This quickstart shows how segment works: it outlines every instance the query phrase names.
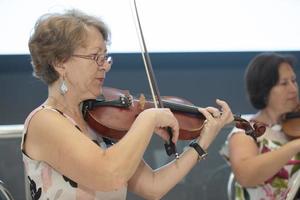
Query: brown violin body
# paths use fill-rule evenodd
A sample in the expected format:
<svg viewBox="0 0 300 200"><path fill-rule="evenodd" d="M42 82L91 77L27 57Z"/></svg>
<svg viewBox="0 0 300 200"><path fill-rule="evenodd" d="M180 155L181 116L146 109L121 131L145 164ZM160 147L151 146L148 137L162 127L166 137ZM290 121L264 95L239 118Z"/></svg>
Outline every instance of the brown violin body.
<svg viewBox="0 0 300 200"><path fill-rule="evenodd" d="M131 99L125 99L127 98L131 98L128 91L111 88L103 87L103 93L106 102L115 102L108 105L98 106L91 110L86 114L85 118L90 126L99 133L105 134L105 136L111 139L121 139L128 131L138 115L144 110L149 108L153 108L154 106L153 102L142 98L138 99L133 98ZM198 112L186 114L184 111L180 111L180 107L171 109L173 112L179 123L180 131L179 140L191 140L196 138L199 136L203 123L205 120L204 116ZM162 97L166 107L172 107L173 102L175 105L193 105L186 100L180 98L174 97ZM125 102L129 100L131 102ZM171 106L168 106L168 102Z"/></svg>
<svg viewBox="0 0 300 200"><path fill-rule="evenodd" d="M113 88L103 87L103 97L97 100L88 100L83 103L83 114L90 127L103 136L113 140L119 140L126 134L137 117L143 110L154 107L153 101L147 100L142 96L138 99L132 97L127 90L122 90ZM201 132L204 122L206 119L190 101L177 97L162 97L163 103L165 108L170 108L174 115L178 121L180 130L179 131L179 140L190 140L198 138ZM250 125L249 122L235 115L235 121L237 121L237 127L245 130L247 134L255 138L259 135L263 134L265 127L257 124L254 130Z"/></svg>
<svg viewBox="0 0 300 200"><path fill-rule="evenodd" d="M298 106L296 110L292 112L285 114L285 115L282 121L282 128L284 133L288 136L292 138L299 138L300 136L300 106Z"/></svg>

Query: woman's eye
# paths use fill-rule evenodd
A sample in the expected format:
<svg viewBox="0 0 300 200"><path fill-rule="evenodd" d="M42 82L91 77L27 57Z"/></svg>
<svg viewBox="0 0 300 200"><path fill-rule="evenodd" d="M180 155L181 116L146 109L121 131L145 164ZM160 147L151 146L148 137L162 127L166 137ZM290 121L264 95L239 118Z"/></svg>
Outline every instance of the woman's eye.
<svg viewBox="0 0 300 200"><path fill-rule="evenodd" d="M281 82L278 84L284 86L288 84L288 82L286 81L282 82Z"/></svg>

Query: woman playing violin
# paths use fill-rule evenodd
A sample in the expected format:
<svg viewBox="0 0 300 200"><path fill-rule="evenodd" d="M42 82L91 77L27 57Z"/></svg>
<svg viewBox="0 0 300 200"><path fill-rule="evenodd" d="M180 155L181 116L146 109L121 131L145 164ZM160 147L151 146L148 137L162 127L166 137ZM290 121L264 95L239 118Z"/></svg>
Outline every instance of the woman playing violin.
<svg viewBox="0 0 300 200"><path fill-rule="evenodd" d="M125 136L112 146L105 144L100 135L94 132L83 119L80 106L82 101L89 99L94 99L100 94L107 72L111 69L112 59L107 54L107 47L110 37L109 29L100 19L85 14L77 10L70 10L61 14L57 13L44 15L37 21L29 41L29 47L35 76L48 85L48 96L44 103L33 111L26 119L22 144L23 159L31 193L33 199L126 199L127 189L146 199L159 199L180 181L200 159L194 148L189 148L176 160L156 170L151 169L143 159L143 155L149 143L154 132L165 140L169 140L169 135L164 127L170 127L173 133L172 140L176 144L178 137L178 123L172 112L168 109L150 108L140 113ZM223 126L232 121L233 117L229 107L224 101L217 100L217 104L221 107L222 115L218 109L211 107L198 109L207 119L197 143L204 151L208 148Z"/></svg>
<svg viewBox="0 0 300 200"><path fill-rule="evenodd" d="M256 56L248 65L245 75L246 87L251 104L259 111L256 114L251 116L250 120L254 122L261 122L267 125L265 134L258 138L257 143L251 138L244 135L242 130L234 129L230 135L228 140L229 144L229 160L237 182L235 195L236 199L286 199L291 185L292 179L298 172L300 161L297 155L300 151L300 139L291 140L281 129L282 118L285 114L294 110L299 103L298 94L298 87L294 70L295 58L290 55L283 55L275 53L263 53Z"/></svg>

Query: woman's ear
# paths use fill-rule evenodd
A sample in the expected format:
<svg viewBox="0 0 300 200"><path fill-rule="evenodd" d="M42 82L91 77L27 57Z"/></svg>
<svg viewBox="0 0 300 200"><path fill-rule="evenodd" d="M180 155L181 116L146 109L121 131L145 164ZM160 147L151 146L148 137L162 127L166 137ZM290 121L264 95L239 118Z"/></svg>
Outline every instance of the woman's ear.
<svg viewBox="0 0 300 200"><path fill-rule="evenodd" d="M54 68L60 76L63 76L66 72L66 68L64 64L65 63L59 62L60 63L56 62L58 63L53 63L53 66Z"/></svg>

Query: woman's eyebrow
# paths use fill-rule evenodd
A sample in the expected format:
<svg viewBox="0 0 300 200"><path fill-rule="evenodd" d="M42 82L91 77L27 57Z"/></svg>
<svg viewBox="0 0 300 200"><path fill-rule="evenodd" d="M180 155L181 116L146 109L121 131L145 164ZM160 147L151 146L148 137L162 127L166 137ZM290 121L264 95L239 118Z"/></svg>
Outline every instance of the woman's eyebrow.
<svg viewBox="0 0 300 200"><path fill-rule="evenodd" d="M97 55L99 53L103 54L107 53L107 48L103 49L101 47L97 47L93 49L96 50Z"/></svg>

